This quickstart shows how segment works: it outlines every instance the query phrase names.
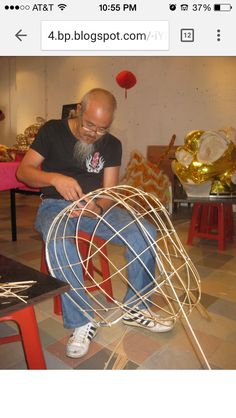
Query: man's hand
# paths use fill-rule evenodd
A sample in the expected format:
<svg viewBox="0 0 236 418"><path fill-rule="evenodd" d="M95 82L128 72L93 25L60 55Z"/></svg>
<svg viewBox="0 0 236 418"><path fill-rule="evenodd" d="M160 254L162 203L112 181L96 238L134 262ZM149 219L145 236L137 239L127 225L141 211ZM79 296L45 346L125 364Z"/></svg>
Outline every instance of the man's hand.
<svg viewBox="0 0 236 418"><path fill-rule="evenodd" d="M96 218L101 215L101 209L99 206L98 207L94 201L89 201L89 203L84 200L84 202L78 202L77 207L82 209L74 210L70 215L71 219L72 218L80 216L82 213L82 216L86 216L92 218Z"/></svg>
<svg viewBox="0 0 236 418"><path fill-rule="evenodd" d="M65 200L71 201L75 201L79 199L84 196L84 194L81 188L78 183L74 178L60 174L57 173L53 178L51 183Z"/></svg>

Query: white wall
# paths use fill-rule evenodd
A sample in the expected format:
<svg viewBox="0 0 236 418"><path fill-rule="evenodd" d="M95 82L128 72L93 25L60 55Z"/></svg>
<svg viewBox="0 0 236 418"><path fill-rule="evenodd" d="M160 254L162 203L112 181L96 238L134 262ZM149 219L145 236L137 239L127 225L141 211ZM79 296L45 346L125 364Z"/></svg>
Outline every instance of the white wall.
<svg viewBox="0 0 236 418"><path fill-rule="evenodd" d="M16 107L12 105L15 101L16 90L15 75L15 62L14 58L1 57L0 60L0 109L2 110L6 117L3 121L0 122L0 143L7 144L11 144L14 142L16 129Z"/></svg>
<svg viewBox="0 0 236 418"><path fill-rule="evenodd" d="M9 145L14 144L16 134L23 133L24 129L34 122L37 115L47 119L60 117L62 104L78 102L83 94L89 89L97 86L106 88L114 93L118 101L118 109L116 118L113 125L113 132L122 140L124 151L123 167L127 164L130 153L133 149L138 149L145 154L147 145L160 144L167 144L172 134L177 133L177 144L182 144L186 133L195 129L215 129L228 125L236 127L236 102L235 98L236 88L236 57L79 57L0 57L0 108L4 111L6 118L0 125L0 142ZM137 78L137 85L129 91L127 101L122 89L116 84L115 75L124 68L134 72Z"/></svg>

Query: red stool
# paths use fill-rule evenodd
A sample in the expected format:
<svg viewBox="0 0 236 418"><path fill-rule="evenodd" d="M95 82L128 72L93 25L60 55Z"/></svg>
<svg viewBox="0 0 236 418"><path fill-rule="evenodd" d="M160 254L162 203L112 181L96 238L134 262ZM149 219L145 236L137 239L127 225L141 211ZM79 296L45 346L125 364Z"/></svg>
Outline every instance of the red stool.
<svg viewBox="0 0 236 418"><path fill-rule="evenodd" d="M210 239L218 240L218 249L221 251L225 249L225 242L227 239L233 241L233 232L234 228L232 204L224 203L195 203L193 207L193 211L189 229L187 244L192 246L193 238L197 237Z"/></svg>
<svg viewBox="0 0 236 418"><path fill-rule="evenodd" d="M99 284L99 286L95 285L91 285L87 290L90 292L98 290L100 286L106 293L106 298L109 302L113 302L113 297L112 286L110 278L110 273L106 244L106 240L103 239L97 236L93 236L93 243L99 248L101 248L98 255L100 264L99 268L96 266L91 257L87 264L87 274L83 269L84 280L89 280L92 282L90 276L94 278L94 272L100 275L103 279ZM92 236L84 231L79 231L77 238L79 246L80 253L83 260L87 259L89 251L89 247ZM46 262L45 253L45 246L43 243L42 247L41 258L41 273L49 274ZM61 299L60 296L54 296L54 313L58 315L62 315Z"/></svg>
<svg viewBox="0 0 236 418"><path fill-rule="evenodd" d="M35 315L34 308L31 306L29 306L13 313L10 313L3 317L0 317L0 322L7 321L14 321L17 325L19 329L20 333L16 335L5 337L0 337L0 344L10 343L12 342L21 341L23 346L24 353L28 369L46 369L46 365L41 345L38 328Z"/></svg>

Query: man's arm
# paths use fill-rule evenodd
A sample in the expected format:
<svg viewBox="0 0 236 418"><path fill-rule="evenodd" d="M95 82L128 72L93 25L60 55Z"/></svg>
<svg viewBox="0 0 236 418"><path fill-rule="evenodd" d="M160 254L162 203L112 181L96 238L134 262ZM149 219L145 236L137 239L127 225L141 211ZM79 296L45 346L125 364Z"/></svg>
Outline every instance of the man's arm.
<svg viewBox="0 0 236 418"><path fill-rule="evenodd" d="M103 187L105 188L110 187L117 186L119 182L119 178L120 166L116 166L118 167L108 167L104 169L103 183Z"/></svg>
<svg viewBox="0 0 236 418"><path fill-rule="evenodd" d="M118 167L108 167L104 169L103 183L103 187L106 188L107 188L119 185L119 180L120 166L116 166ZM104 212L111 206L112 206L113 202L111 200L107 199L97 199L96 203L102 208Z"/></svg>
<svg viewBox="0 0 236 418"><path fill-rule="evenodd" d="M40 188L38 187L53 186L58 191L65 200L69 200L74 201L80 199L84 195L81 188L76 180L71 177L63 175L58 173L52 172L46 172L41 170L40 167L45 158L42 155L32 149L30 149L26 154L21 163L17 171L17 178L25 183L31 187Z"/></svg>

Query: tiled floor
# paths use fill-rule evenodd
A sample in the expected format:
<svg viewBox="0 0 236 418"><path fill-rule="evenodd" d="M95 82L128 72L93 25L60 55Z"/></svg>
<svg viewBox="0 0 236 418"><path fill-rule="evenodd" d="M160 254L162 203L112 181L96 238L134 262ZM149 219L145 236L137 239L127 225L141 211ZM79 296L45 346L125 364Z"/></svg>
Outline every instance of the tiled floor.
<svg viewBox="0 0 236 418"><path fill-rule="evenodd" d="M210 319L205 319L195 308L189 319L207 359L213 369L236 369L236 275L235 270L236 238L234 243L228 243L225 252L218 252L216 242L207 240L195 240L193 247L187 247L188 253L197 267L202 281L202 303L209 313ZM121 347L124 361L122 367L129 370L134 369L152 370L157 369L201 369L206 367L186 324L178 322L171 332L163 334L153 334L138 328L128 328ZM92 344L89 353L82 359L71 359L65 356L65 345L71 331L63 328L61 317L53 314L52 299L36 305L36 314L46 361L48 369L97 369L112 368L117 359L117 354L108 362L112 352L119 342L125 330L125 326L119 323L109 328L101 328ZM33 226L35 215L39 201L39 197L17 195L17 204L18 242L11 242L9 199L9 192L0 192L0 253L39 270L41 245L41 241ZM26 369L21 343L17 342L10 345L0 345L0 369ZM173 219L178 233L184 244L186 240L191 210L182 206ZM0 335L9 335L12 330L12 323L3 323L0 327Z"/></svg>

